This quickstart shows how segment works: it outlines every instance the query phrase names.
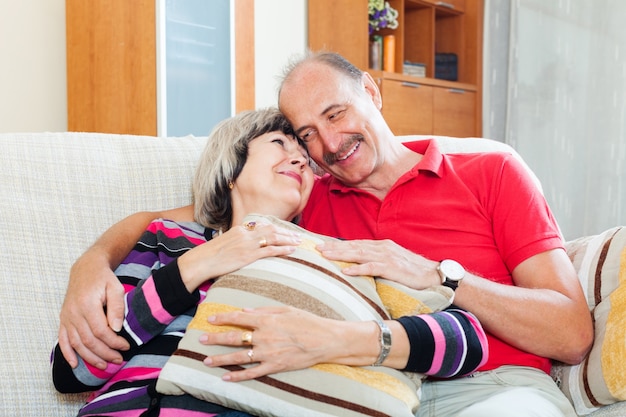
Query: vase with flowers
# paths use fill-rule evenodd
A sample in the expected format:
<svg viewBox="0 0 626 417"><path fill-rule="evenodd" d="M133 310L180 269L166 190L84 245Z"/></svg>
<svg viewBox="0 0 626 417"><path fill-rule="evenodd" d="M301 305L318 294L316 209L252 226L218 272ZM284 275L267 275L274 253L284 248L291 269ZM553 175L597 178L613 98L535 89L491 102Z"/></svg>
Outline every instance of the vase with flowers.
<svg viewBox="0 0 626 417"><path fill-rule="evenodd" d="M369 30L369 35L373 35L374 32L384 28L395 29L398 27L398 11L390 6L389 2L382 0L368 0Z"/></svg>
<svg viewBox="0 0 626 417"><path fill-rule="evenodd" d="M377 70L394 71L395 39L394 35L388 35L384 37L373 34L382 29L396 29L398 26L398 11L390 6L389 2L382 0L368 0L369 29L370 40L369 63L369 68Z"/></svg>

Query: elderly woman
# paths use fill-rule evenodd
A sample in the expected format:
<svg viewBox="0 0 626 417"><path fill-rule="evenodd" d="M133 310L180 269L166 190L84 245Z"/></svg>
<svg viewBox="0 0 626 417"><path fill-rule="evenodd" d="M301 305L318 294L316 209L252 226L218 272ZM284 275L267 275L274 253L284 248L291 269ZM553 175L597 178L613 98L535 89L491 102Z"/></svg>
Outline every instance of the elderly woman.
<svg viewBox="0 0 626 417"><path fill-rule="evenodd" d="M313 185L314 175L309 163L307 151L295 137L286 119L275 108L242 113L219 124L212 132L197 169L194 182L195 216L198 223L177 223L162 218L151 223L134 249L115 272L126 290L126 310L123 328L119 333L130 345L121 363L110 363L102 370L82 360L74 368L65 360L57 344L53 357L53 378L56 388L62 392L95 391L78 415L98 415L135 416L153 408L154 384L161 368L175 349L182 334L209 286L211 279L236 270L260 258L289 254L300 241L298 234L266 224L249 231L241 226L244 216L250 212L263 213L290 220L300 213L307 201ZM188 396L171 396L162 400L158 407L179 416L198 414L233 416L241 414Z"/></svg>

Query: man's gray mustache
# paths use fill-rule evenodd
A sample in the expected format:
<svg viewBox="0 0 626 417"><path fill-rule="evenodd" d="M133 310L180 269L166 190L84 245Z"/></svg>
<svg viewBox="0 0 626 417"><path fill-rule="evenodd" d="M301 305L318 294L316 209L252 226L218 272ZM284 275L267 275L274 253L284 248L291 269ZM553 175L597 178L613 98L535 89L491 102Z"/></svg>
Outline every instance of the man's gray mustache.
<svg viewBox="0 0 626 417"><path fill-rule="evenodd" d="M332 165L337 162L340 156L345 154L349 150L354 147L354 144L363 140L364 139L362 135L352 135L347 140L342 143L340 148L337 152L333 153L326 153L323 155L323 159L326 165Z"/></svg>

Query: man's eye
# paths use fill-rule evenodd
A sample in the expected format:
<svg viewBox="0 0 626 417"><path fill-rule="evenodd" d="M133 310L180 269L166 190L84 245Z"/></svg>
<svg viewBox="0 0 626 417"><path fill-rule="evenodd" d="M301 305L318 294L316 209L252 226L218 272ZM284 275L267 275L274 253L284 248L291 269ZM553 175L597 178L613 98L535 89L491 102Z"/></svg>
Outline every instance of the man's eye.
<svg viewBox="0 0 626 417"><path fill-rule="evenodd" d="M338 111L338 112L330 114L329 116L329 120L333 120L339 118L343 112L344 111Z"/></svg>
<svg viewBox="0 0 626 417"><path fill-rule="evenodd" d="M309 131L301 135L300 139L305 143L311 140L312 138L312 133L313 132Z"/></svg>

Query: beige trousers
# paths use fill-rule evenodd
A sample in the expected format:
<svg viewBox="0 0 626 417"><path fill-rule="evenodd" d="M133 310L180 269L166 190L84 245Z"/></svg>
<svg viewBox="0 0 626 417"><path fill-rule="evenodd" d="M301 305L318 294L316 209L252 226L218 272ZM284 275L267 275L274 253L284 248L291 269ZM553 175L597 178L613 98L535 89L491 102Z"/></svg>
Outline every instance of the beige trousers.
<svg viewBox="0 0 626 417"><path fill-rule="evenodd" d="M421 404L416 417L565 417L577 417L574 408L549 375L537 369L526 367L504 366L495 370L484 372L479 372L467 377L445 380L425 380L421 392Z"/></svg>

